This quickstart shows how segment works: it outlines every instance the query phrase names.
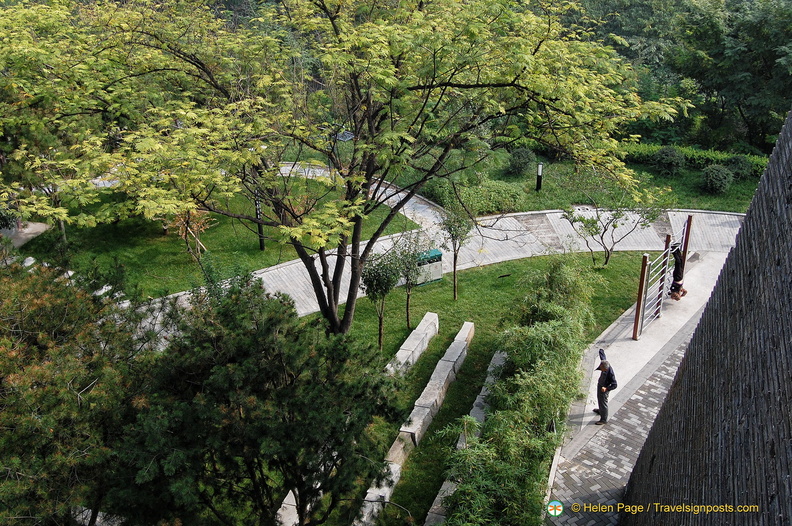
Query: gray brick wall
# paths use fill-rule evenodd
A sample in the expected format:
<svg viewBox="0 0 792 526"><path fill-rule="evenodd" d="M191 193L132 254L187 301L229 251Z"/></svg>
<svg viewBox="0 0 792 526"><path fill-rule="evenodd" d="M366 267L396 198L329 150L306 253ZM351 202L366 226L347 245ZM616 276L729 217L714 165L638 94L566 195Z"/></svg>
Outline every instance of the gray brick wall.
<svg viewBox="0 0 792 526"><path fill-rule="evenodd" d="M620 525L703 524L732 525L792 525L792 111L790 113L744 223L686 353L667 398L656 419L628 483L625 503L650 507L644 513L621 516ZM759 513L718 513L666 512L654 505L759 505Z"/></svg>

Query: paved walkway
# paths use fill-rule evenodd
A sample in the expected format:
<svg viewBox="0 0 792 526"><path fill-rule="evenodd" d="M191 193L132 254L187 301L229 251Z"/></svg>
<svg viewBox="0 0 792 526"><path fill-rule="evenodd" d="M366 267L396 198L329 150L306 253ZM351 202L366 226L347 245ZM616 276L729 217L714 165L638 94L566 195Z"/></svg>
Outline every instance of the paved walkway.
<svg viewBox="0 0 792 526"><path fill-rule="evenodd" d="M585 244L572 229L560 210L551 210L481 218L474 234L461 249L458 264L460 270L528 257L555 253L587 251ZM678 234L690 213L694 216L691 240L691 251L705 251L726 252L733 246L736 233L742 221L742 214L716 213L697 211L678 210L668 212L648 228L635 231L617 245L619 251L658 251L663 249L666 234ZM261 279L267 291L289 293L294 299L298 314L303 315L319 310L308 275L301 262L296 260L258 271L253 274ZM420 197L415 197L404 207L404 214L422 227L429 239L438 247L443 244L441 229L437 226L442 214L438 206ZM377 251L384 251L398 241L400 233L383 239L378 244ZM452 257L443 257L443 273L452 272ZM342 279L342 298L346 295L349 279Z"/></svg>
<svg viewBox="0 0 792 526"><path fill-rule="evenodd" d="M647 327L638 341L632 340L632 324L634 309L629 310L592 344L582 362L585 376L582 387L588 397L573 404L569 412L567 439L556 455L550 478L549 501L558 500L564 505L564 513L558 517L547 517L546 523L588 526L618 524L619 507L624 489L648 433L671 385L678 367L729 252L711 250L694 253L689 259L684 282L689 294L678 302L664 301L662 316ZM591 411L596 407L596 384L599 374L595 369L599 362L598 348L604 348L615 371L620 387L611 393L609 423L604 426L595 426L598 416ZM699 223L699 231L706 226ZM691 250L698 249L692 243Z"/></svg>

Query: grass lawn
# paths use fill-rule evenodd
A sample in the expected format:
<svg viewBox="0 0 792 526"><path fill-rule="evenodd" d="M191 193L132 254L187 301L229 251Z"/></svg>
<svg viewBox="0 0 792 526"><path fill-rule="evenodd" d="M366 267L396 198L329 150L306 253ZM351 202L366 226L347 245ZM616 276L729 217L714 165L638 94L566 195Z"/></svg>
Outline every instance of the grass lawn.
<svg viewBox="0 0 792 526"><path fill-rule="evenodd" d="M31 256L40 261L47 261L79 271L91 265L93 261L101 268L110 269L116 260L123 268L127 287L139 286L143 295L157 297L203 285L203 276L199 265L187 252L183 241L172 228L170 235L163 235L161 223L140 218L132 218L118 223L81 228L67 227L69 245L67 253L68 261L64 263L60 251L59 233L55 227L23 246L20 252L25 256ZM265 251L259 250L257 234L237 220L217 215L213 224L200 238L208 250L202 262L210 265L221 279L271 266L298 258L292 246L267 240ZM416 228L417 224L399 214L387 229L386 235ZM388 210L381 208L368 219L363 231L365 240Z"/></svg>
<svg viewBox="0 0 792 526"><path fill-rule="evenodd" d="M393 502L407 509L414 519L423 520L444 478L444 462L446 454L457 438L440 439L436 432L469 412L483 382L489 362L496 348L497 334L507 325L511 306L522 294L523 277L528 273L546 269L551 257L534 257L460 272L460 297L456 302L452 298L452 285L450 275L438 282L418 287L412 295L412 322L414 327L426 312L438 312L441 329L421 358L407 375L407 386L397 403L408 412L425 386L437 363L464 322L475 322L475 335L463 367L450 389L442 407L421 444L412 454L406 465L393 497ZM589 338L593 340L635 302L641 257L639 253L616 253L608 266L593 272L602 279L595 286L594 309L597 324L589 329ZM388 297L385 321L385 339L383 353L391 358L408 334L405 318L405 294L400 287ZM377 318L370 300L361 299L358 303L352 334L374 343L377 338ZM383 458L403 422L380 423L374 434L382 438ZM409 521L407 513L393 505L386 508L387 525L402 525ZM564 256L584 268L592 267L587 253ZM340 521L333 526L349 526Z"/></svg>
<svg viewBox="0 0 792 526"><path fill-rule="evenodd" d="M759 180L753 178L734 182L726 193L721 195L708 194L700 188L701 170L684 170L676 177L664 177L657 175L650 167L642 165L629 165L649 188L657 188L670 187L676 208L695 209L743 213L747 211ZM505 178L493 175L493 177L517 186L524 190L523 211L562 209L572 204L587 203L588 199L583 193L571 188L570 181L574 181L571 164L567 162L551 163L544 162L542 188L538 193L535 189L536 181L535 174L517 178Z"/></svg>

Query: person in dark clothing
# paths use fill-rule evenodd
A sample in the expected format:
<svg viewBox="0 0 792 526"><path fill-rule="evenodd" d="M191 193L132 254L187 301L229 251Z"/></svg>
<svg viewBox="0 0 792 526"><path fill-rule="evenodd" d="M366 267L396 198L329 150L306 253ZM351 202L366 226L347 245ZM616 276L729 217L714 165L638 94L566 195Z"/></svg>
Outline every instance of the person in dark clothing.
<svg viewBox="0 0 792 526"><path fill-rule="evenodd" d="M678 301L687 294L687 290L683 288L684 272L684 262L682 254L681 245L673 245L671 253L674 259L673 281L671 285L669 293L672 299Z"/></svg>
<svg viewBox="0 0 792 526"><path fill-rule="evenodd" d="M597 394L598 408L593 411L600 415L600 420L595 424L600 425L606 424L608 420L608 404L609 392L617 388L617 383L614 371L607 360L602 360L597 370L601 371L597 386Z"/></svg>

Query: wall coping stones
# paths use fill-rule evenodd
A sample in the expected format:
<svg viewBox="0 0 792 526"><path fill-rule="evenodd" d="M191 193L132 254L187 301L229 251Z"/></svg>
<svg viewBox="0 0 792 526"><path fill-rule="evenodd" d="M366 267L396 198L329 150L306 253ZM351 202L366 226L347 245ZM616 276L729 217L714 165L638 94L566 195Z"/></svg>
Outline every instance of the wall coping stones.
<svg viewBox="0 0 792 526"><path fill-rule="evenodd" d="M402 426L386 457L391 473L391 480L383 483L384 486L372 486L367 493L366 500L361 509L362 517L354 522L354 526L370 526L374 524L380 511L389 499L401 473L401 467L415 447L419 444L429 427L435 415L441 407L450 384L456 379L456 374L466 357L468 346L474 334L474 324L466 321L455 339L438 362L424 390L416 402L409 418ZM422 328L427 331L437 333L438 326L437 315L428 312L415 331ZM394 364L395 360L388 367L389 371Z"/></svg>
<svg viewBox="0 0 792 526"><path fill-rule="evenodd" d="M439 318L437 314L432 312L427 312L418 325L409 335L386 368L389 374L402 373L406 372L410 367L416 363L419 358L428 346L432 338L437 335L439 328Z"/></svg>

